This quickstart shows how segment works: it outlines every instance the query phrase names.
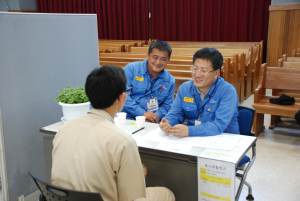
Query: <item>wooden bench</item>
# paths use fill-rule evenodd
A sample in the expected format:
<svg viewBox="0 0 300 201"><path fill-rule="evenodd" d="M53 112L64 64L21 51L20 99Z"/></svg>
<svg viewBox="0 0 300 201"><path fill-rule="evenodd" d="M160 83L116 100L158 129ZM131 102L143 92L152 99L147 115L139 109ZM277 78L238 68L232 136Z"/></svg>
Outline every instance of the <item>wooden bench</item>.
<svg viewBox="0 0 300 201"><path fill-rule="evenodd" d="M300 62L300 57L287 57L287 54L284 54L282 57L283 62Z"/></svg>
<svg viewBox="0 0 300 201"><path fill-rule="evenodd" d="M300 48L296 49L298 50L292 50L292 55L290 56L295 57L300 57Z"/></svg>
<svg viewBox="0 0 300 201"><path fill-rule="evenodd" d="M269 98L278 98L279 96L265 96L266 89L287 90L291 90L291 91L299 89L300 81L299 76L300 78L300 69L296 68L269 67L267 67L267 64L263 64L261 69L258 88L254 92L254 102L252 107L256 109L256 112L254 120L253 129L257 137L264 129L264 114L269 114L273 115L290 117L294 117L296 113L300 108L300 99L296 97L296 103L293 105L281 105L273 104L269 102Z"/></svg>
<svg viewBox="0 0 300 201"><path fill-rule="evenodd" d="M280 95L284 94L291 97L300 98L300 91L290 91L274 89L273 91L272 89L272 96L282 96ZM297 68L297 66L289 65L284 65L285 61L289 60L287 59L290 58L296 58L298 57L287 57L287 54L284 54L282 58L278 60L278 67L292 68L293 67ZM269 129L274 129L277 123L281 121L280 116L272 115L271 114L270 120L270 124ZM297 62L286 62L288 63L295 63ZM300 57L299 58L300 60ZM300 62L299 63L300 65Z"/></svg>

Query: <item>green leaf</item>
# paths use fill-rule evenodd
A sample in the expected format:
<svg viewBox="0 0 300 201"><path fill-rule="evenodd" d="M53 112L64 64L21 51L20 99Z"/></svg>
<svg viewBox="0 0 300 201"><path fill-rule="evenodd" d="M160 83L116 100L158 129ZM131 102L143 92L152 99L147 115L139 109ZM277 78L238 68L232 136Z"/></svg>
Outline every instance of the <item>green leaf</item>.
<svg viewBox="0 0 300 201"><path fill-rule="evenodd" d="M80 86L76 88L72 88L71 86L68 86L64 89L58 90L59 94L56 98L55 101L56 103L60 103L59 102L71 104L84 103L89 101L88 97L86 95L84 88L81 86Z"/></svg>

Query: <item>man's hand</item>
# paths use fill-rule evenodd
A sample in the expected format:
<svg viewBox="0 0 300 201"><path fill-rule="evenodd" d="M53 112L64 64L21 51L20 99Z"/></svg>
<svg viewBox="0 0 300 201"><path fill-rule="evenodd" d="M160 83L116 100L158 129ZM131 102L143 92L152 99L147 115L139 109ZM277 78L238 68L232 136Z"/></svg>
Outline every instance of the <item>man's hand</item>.
<svg viewBox="0 0 300 201"><path fill-rule="evenodd" d="M160 129L164 132L166 133L170 133L171 126L166 118L163 118L159 125Z"/></svg>
<svg viewBox="0 0 300 201"><path fill-rule="evenodd" d="M158 123L159 119L159 116L156 114L152 112L146 112L142 115L146 117L146 122L148 120L150 122L154 123Z"/></svg>
<svg viewBox="0 0 300 201"><path fill-rule="evenodd" d="M144 176L146 179L147 173L147 168L144 163L143 165L142 163Z"/></svg>
<svg viewBox="0 0 300 201"><path fill-rule="evenodd" d="M178 125L173 126L175 127L171 127L170 131L170 135L171 133L173 136L180 137L188 137L189 135L189 130L187 126L182 124L178 124Z"/></svg>

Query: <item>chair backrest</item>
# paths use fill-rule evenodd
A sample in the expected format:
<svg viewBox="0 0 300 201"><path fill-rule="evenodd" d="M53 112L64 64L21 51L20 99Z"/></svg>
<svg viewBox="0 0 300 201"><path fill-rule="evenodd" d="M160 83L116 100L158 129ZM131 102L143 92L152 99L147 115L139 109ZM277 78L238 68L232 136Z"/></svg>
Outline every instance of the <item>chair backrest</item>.
<svg viewBox="0 0 300 201"><path fill-rule="evenodd" d="M80 201L84 200L93 201L104 201L99 193L83 192L71 190L55 186L42 181L36 176L34 176L31 172L29 173L35 182L46 199L48 201Z"/></svg>
<svg viewBox="0 0 300 201"><path fill-rule="evenodd" d="M238 119L240 134L243 135L255 136L255 133L251 131L256 110L254 108L240 105L239 104L238 109L239 114Z"/></svg>

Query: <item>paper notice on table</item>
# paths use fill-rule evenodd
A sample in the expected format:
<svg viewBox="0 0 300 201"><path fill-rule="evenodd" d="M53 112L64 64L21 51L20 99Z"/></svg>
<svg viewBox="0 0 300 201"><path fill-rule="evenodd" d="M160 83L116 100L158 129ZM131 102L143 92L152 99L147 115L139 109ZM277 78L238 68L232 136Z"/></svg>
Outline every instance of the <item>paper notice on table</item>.
<svg viewBox="0 0 300 201"><path fill-rule="evenodd" d="M166 140L162 142L157 145L157 148L171 150L176 150L182 152L187 152L191 150L193 146L193 143L191 142L182 141L178 140L179 141L175 140Z"/></svg>
<svg viewBox="0 0 300 201"><path fill-rule="evenodd" d="M238 143L241 138L241 136L232 134L226 135L221 135L205 137L186 137L180 138L164 132L159 128L157 128L148 133L142 137L145 140L153 141L161 143L160 145L159 143L159 148L160 148L166 147L166 149L172 149L177 146L177 150L181 149L182 150L189 150L194 146L208 148L216 149L231 150Z"/></svg>
<svg viewBox="0 0 300 201"><path fill-rule="evenodd" d="M165 140L166 140L166 138L170 135L164 132L159 128L157 128L153 130L148 133L142 137L145 140L153 141L157 142L161 142Z"/></svg>
<svg viewBox="0 0 300 201"><path fill-rule="evenodd" d="M235 193L234 189L235 185L235 164L226 162L213 160L209 159L198 158L198 187L198 201L214 201L218 200L229 201L235 201Z"/></svg>
<svg viewBox="0 0 300 201"><path fill-rule="evenodd" d="M170 150L185 151L190 151L192 148L197 139L192 137L186 137L182 138L171 135L164 132L159 128L156 129L148 133L142 137L145 140L154 141L159 143L157 146L157 148Z"/></svg>
<svg viewBox="0 0 300 201"><path fill-rule="evenodd" d="M207 148L218 149L226 150L230 150L235 147L236 144L240 141L241 137L240 135L228 134L230 135L221 135L213 136L198 138L196 142L195 141L194 146Z"/></svg>
<svg viewBox="0 0 300 201"><path fill-rule="evenodd" d="M227 150L213 149L205 149L199 156L199 157L208 158L212 159L225 161L230 162L236 162L239 158L241 154L239 149L236 147L231 150Z"/></svg>
<svg viewBox="0 0 300 201"><path fill-rule="evenodd" d="M159 128L157 128L148 133L142 137L145 141L146 140L158 142L162 142L166 140L174 140L184 142L188 142L195 143L197 140L197 138L191 137L187 137L179 138L181 137L176 137L170 134L168 134L164 132Z"/></svg>
<svg viewBox="0 0 300 201"><path fill-rule="evenodd" d="M250 141L248 136L240 136L242 137L240 141L230 150L212 149L206 149L198 156L200 157L212 159L219 160L236 163L236 161L240 158L243 153L249 146L249 141Z"/></svg>

